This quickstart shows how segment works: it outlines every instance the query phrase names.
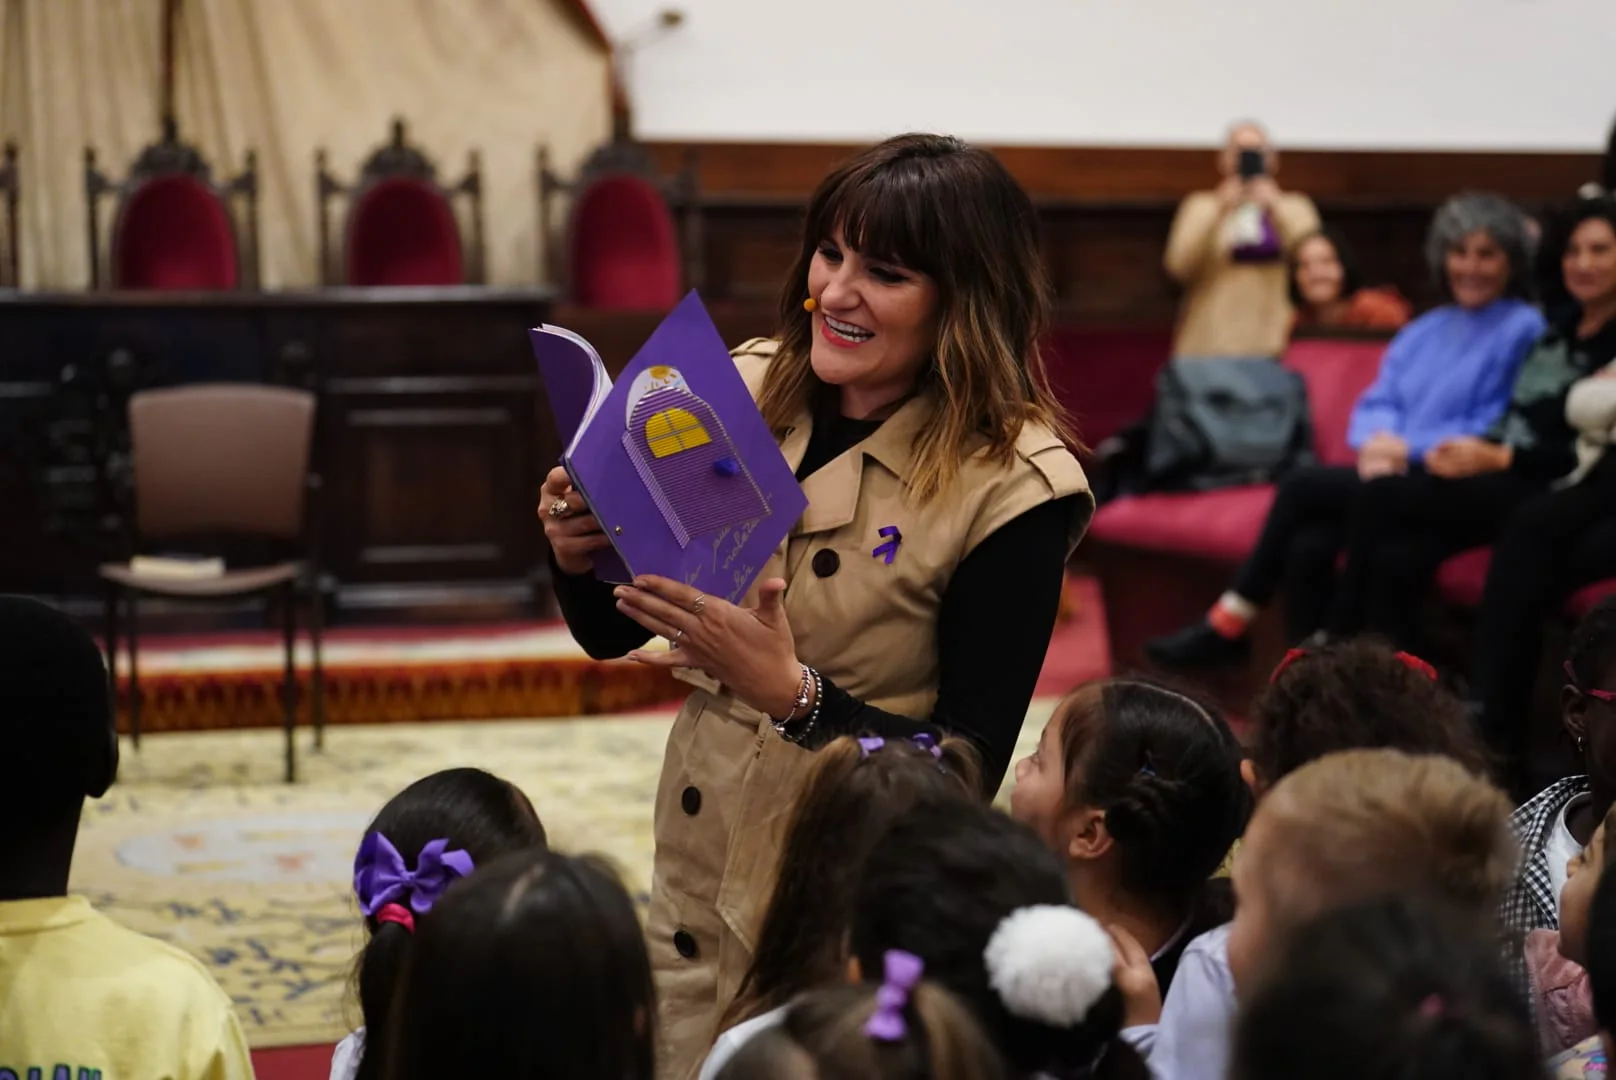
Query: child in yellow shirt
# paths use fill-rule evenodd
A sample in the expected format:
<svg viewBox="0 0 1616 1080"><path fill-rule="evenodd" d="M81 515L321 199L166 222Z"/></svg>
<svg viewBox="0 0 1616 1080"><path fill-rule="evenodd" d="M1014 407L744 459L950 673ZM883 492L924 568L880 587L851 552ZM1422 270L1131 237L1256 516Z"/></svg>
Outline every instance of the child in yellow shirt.
<svg viewBox="0 0 1616 1080"><path fill-rule="evenodd" d="M43 604L17 597L0 597L0 760L5 764L6 826L0 830L0 1075L75 1080L236 1080L253 1076L249 1053L230 1001L197 960L170 946L124 928L96 912L83 897L67 896L67 883L83 801L104 794L116 776L118 751L110 683L97 644L67 617Z"/></svg>

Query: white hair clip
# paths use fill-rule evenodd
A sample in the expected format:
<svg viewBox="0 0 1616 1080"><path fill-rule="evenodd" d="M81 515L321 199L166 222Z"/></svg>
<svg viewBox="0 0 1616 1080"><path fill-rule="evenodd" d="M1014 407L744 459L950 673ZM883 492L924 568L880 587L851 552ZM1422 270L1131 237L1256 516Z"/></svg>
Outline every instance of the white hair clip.
<svg viewBox="0 0 1616 1080"><path fill-rule="evenodd" d="M983 953L990 984L1011 1015L1064 1029L1079 1024L1112 983L1114 952L1110 936L1094 918L1069 905L1037 905L1016 909L999 922Z"/></svg>

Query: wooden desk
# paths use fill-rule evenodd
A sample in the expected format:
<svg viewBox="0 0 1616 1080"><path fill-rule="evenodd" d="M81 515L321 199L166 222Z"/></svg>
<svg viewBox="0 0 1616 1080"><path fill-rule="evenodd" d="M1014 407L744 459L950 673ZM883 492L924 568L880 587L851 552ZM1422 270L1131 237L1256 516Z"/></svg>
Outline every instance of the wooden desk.
<svg viewBox="0 0 1616 1080"><path fill-rule="evenodd" d="M63 440L89 423L70 417L64 372L103 380L112 357L134 358L148 386L223 381L310 382L322 395L315 461L325 480L320 555L342 606L355 607L477 601L530 604L545 577L542 538L534 510L544 465L559 453L525 330L550 317L552 292L540 288L336 289L253 293L0 293L0 589L72 598L95 595L95 563L116 549L118 531L96 522L93 455L63 450Z"/></svg>

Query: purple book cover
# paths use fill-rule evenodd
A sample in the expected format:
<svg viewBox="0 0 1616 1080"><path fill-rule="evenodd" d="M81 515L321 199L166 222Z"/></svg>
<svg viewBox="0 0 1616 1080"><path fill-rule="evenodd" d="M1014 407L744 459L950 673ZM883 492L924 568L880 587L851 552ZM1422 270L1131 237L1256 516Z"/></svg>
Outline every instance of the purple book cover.
<svg viewBox="0 0 1616 1080"><path fill-rule="evenodd" d="M806 507L806 500L699 297L693 291L662 321L613 386L593 349L578 336L549 326L532 331L533 344L565 447L562 461L611 540L618 558L596 558L595 571L603 580L620 581L641 573L681 580L705 593L738 603Z"/></svg>

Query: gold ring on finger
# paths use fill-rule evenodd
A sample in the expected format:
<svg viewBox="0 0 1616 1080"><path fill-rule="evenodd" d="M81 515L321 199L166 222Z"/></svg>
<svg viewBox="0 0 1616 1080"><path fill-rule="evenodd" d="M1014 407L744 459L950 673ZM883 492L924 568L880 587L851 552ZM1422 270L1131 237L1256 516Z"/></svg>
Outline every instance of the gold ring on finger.
<svg viewBox="0 0 1616 1080"><path fill-rule="evenodd" d="M555 518L562 518L569 514L572 509L565 498L557 498L550 505L547 512L550 517Z"/></svg>
<svg viewBox="0 0 1616 1080"><path fill-rule="evenodd" d="M691 607L691 611L695 614L699 616L705 608L706 600L705 595L698 595L692 603Z"/></svg>

